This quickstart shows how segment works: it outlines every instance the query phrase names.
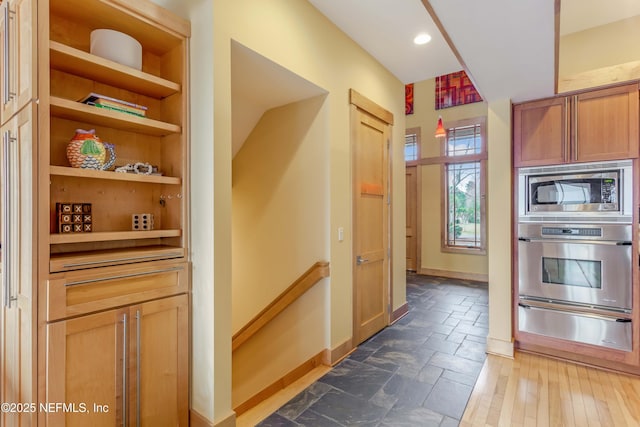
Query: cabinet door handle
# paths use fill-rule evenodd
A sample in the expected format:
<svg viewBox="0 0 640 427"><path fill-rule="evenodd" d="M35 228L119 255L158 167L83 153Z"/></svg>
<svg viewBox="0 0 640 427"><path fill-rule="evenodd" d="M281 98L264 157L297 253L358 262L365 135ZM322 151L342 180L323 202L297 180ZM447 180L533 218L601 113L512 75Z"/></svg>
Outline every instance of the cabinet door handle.
<svg viewBox="0 0 640 427"><path fill-rule="evenodd" d="M127 399L127 370L128 348L128 317L125 312L123 315L123 343L122 360L122 411L123 417L122 422L122 426L125 427L128 425L128 414L127 408L128 404Z"/></svg>
<svg viewBox="0 0 640 427"><path fill-rule="evenodd" d="M166 272L177 271L183 270L183 267L172 267L174 268L160 269L146 272L126 274L85 280L65 283L65 286L74 286L94 283L112 280L119 279L129 278L162 273Z"/></svg>
<svg viewBox="0 0 640 427"><path fill-rule="evenodd" d="M7 1L4 10L4 20L5 24L4 33L4 50L3 55L4 77L3 83L4 87L3 105L7 104L17 95L11 91L11 59L10 55L11 43L11 39L10 20L13 19L14 12L10 10L10 6Z"/></svg>
<svg viewBox="0 0 640 427"><path fill-rule="evenodd" d="M9 72L9 6L7 1L3 7L4 20L3 59L3 105L6 105L9 101L9 78L8 80Z"/></svg>
<svg viewBox="0 0 640 427"><path fill-rule="evenodd" d="M10 220L9 197L10 187L9 183L10 175L8 170L9 166L9 132L3 133L2 148L2 246L2 270L3 292L3 301L4 307L11 308L10 283L10 229L9 224Z"/></svg>
<svg viewBox="0 0 640 427"><path fill-rule="evenodd" d="M119 258L107 259L92 261L82 262L63 264L63 268L70 268L84 266L89 266L93 265L111 263L126 262L146 260L152 259L156 259L173 258L182 256L182 253L178 252L173 252L160 255L152 254L154 255L149 255L130 257Z"/></svg>
<svg viewBox="0 0 640 427"><path fill-rule="evenodd" d="M139 309L136 312L136 368L137 366L136 375L136 426L140 427L141 423L141 357L141 314Z"/></svg>

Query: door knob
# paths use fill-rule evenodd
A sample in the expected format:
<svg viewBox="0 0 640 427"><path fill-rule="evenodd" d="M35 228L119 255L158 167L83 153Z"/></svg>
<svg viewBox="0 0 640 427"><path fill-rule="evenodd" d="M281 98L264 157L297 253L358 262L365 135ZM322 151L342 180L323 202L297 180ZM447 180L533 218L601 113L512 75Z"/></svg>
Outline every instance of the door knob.
<svg viewBox="0 0 640 427"><path fill-rule="evenodd" d="M364 263L370 261L367 259L362 258L362 256L358 255L356 258L356 264L359 265L363 264Z"/></svg>

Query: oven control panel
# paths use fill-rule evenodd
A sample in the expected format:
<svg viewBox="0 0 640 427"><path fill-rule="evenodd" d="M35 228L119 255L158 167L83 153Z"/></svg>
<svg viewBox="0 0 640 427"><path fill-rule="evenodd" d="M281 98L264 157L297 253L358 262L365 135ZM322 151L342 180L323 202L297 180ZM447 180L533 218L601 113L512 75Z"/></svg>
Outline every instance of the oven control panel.
<svg viewBox="0 0 640 427"><path fill-rule="evenodd" d="M574 236L597 237L602 237L602 228L594 228L572 227L542 227L541 232L542 236Z"/></svg>

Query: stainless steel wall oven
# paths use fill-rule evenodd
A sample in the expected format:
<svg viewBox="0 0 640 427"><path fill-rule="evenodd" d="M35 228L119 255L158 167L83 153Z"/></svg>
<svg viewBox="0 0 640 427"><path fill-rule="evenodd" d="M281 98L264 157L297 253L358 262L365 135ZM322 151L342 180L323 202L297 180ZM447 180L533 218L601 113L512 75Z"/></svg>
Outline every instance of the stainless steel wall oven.
<svg viewBox="0 0 640 427"><path fill-rule="evenodd" d="M632 351L631 311L632 307L632 206L631 161L521 169L519 175L518 275L519 306L518 311L519 330L531 333L625 351Z"/></svg>

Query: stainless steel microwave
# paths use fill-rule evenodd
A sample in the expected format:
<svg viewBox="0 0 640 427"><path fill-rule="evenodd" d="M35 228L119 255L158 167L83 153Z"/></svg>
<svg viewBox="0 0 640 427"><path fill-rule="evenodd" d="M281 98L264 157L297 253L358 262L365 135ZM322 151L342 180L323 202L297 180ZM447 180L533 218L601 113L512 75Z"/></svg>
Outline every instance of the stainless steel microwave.
<svg viewBox="0 0 640 427"><path fill-rule="evenodd" d="M519 215L521 221L540 219L547 220L553 216L563 217L559 220L573 219L608 220L630 222L632 213L632 161L619 161L551 166L535 168L524 168L519 171Z"/></svg>

